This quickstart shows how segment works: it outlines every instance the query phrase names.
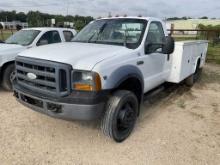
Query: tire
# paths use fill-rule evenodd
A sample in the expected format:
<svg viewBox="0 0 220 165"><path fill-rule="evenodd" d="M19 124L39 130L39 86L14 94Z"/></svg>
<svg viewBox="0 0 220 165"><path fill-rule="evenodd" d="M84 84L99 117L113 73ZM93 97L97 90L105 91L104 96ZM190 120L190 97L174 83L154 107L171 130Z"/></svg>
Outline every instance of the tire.
<svg viewBox="0 0 220 165"><path fill-rule="evenodd" d="M5 90L10 91L12 91L12 81L14 77L15 69L15 68L14 64L12 64L8 65L4 70L3 73L2 82L2 86Z"/></svg>
<svg viewBox="0 0 220 165"><path fill-rule="evenodd" d="M132 92L124 90L119 90L114 93L107 102L106 111L102 120L101 124L101 128L104 134L109 137L113 139L116 142L121 142L128 138L132 131L133 131L136 121L138 113L138 102L137 98Z"/></svg>
<svg viewBox="0 0 220 165"><path fill-rule="evenodd" d="M199 66L197 66L195 73L191 75L187 78L186 77L185 83L187 86L192 87L195 83L196 82L197 82L201 75L202 71L201 67L200 69Z"/></svg>

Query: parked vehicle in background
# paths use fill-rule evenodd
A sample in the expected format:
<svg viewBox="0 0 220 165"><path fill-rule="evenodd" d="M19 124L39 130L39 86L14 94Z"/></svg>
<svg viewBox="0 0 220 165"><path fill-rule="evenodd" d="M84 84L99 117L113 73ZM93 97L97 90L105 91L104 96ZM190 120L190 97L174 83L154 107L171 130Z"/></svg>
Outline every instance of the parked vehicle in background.
<svg viewBox="0 0 220 165"><path fill-rule="evenodd" d="M3 43L0 44L0 75L1 83L4 89L9 90L13 89L12 88L11 81L14 77L14 61L16 56L23 50L44 45L57 43L64 42L70 42L76 34L76 32L74 29L60 28L50 28L46 27L44 28L29 28L21 30L16 33L10 37Z"/></svg>
<svg viewBox="0 0 220 165"><path fill-rule="evenodd" d="M199 73L205 62L208 44L208 41L187 41L174 43L173 37L168 36L164 22L156 18L130 17L118 17L114 18L100 19L90 23L82 31L77 34L72 43L50 45L30 50L20 53L16 60L16 78L13 83L14 87L14 95L20 103L36 111L55 117L68 120L90 120L102 118L102 122L101 127L105 135L109 136L117 142L121 142L129 136L133 129L140 111L140 107L144 94L150 93L166 82L179 83L186 80L187 85L192 86L199 76Z"/></svg>

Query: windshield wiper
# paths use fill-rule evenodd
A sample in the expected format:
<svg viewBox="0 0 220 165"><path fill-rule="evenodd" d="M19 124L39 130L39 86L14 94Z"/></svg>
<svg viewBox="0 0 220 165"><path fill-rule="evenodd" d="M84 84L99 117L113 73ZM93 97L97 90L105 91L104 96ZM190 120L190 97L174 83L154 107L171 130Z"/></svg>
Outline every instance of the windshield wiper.
<svg viewBox="0 0 220 165"><path fill-rule="evenodd" d="M8 42L10 43L5 43L8 44L19 44L16 42Z"/></svg>
<svg viewBox="0 0 220 165"><path fill-rule="evenodd" d="M90 43L88 42L92 42L91 41L95 35L97 35L96 40L93 42L97 42L101 33L103 32L107 24L107 22L103 24L101 28L100 26L100 29L98 31L94 32L94 34L89 38L87 42Z"/></svg>
<svg viewBox="0 0 220 165"><path fill-rule="evenodd" d="M127 47L127 40L128 34L127 36L128 32L128 29L126 23L125 26L125 31L124 42L124 46Z"/></svg>
<svg viewBox="0 0 220 165"><path fill-rule="evenodd" d="M100 31L96 32L98 31L94 32L92 36L87 40L87 43L90 43L93 38L97 33L98 36L99 32Z"/></svg>

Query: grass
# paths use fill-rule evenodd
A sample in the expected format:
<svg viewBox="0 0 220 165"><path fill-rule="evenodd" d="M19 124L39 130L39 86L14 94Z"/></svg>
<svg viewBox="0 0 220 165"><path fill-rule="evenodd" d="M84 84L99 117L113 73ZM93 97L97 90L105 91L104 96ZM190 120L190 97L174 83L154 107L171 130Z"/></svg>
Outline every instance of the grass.
<svg viewBox="0 0 220 165"><path fill-rule="evenodd" d="M201 83L206 83L204 84L211 83L219 83L220 81L220 74L216 72L212 71L209 71L205 70L204 72L203 70L202 77L200 80Z"/></svg>
<svg viewBox="0 0 220 165"><path fill-rule="evenodd" d="M9 30L3 30L1 34L1 30L0 33L0 40L4 41L5 40L12 35L12 32ZM3 33L3 37L2 35Z"/></svg>

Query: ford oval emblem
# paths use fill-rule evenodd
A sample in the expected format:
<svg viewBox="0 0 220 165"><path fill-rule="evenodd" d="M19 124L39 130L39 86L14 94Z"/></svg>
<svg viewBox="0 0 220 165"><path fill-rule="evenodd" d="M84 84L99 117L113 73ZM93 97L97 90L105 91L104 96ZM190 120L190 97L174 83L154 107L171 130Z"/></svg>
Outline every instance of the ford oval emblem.
<svg viewBox="0 0 220 165"><path fill-rule="evenodd" d="M27 73L27 77L32 80L33 80L37 79L37 75L33 73Z"/></svg>

